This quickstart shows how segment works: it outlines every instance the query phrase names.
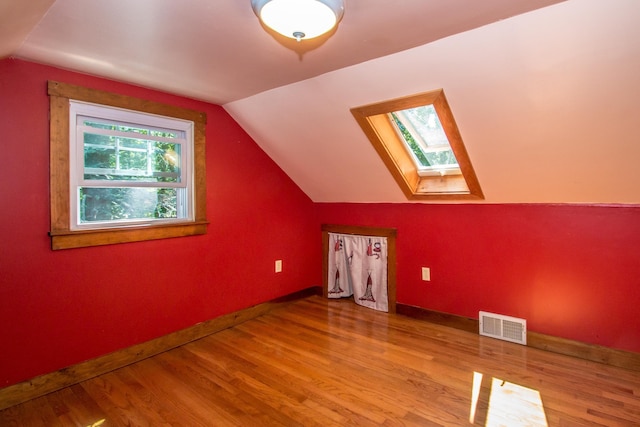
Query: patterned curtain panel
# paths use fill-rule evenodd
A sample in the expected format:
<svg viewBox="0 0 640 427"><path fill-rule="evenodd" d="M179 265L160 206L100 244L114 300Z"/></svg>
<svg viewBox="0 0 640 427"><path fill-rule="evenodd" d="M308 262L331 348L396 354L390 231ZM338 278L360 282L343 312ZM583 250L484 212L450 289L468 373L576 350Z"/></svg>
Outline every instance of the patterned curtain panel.
<svg viewBox="0 0 640 427"><path fill-rule="evenodd" d="M387 237L348 235L329 233L328 276L328 298L354 297L356 303L376 310L388 312L387 277Z"/></svg>

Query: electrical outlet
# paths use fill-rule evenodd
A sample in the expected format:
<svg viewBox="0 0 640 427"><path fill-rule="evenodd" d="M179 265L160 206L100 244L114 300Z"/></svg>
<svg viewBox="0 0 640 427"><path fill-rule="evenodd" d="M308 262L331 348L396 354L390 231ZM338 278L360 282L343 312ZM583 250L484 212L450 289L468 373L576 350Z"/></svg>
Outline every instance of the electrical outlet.
<svg viewBox="0 0 640 427"><path fill-rule="evenodd" d="M426 267L422 267L422 280L425 281L430 281L430 268Z"/></svg>
<svg viewBox="0 0 640 427"><path fill-rule="evenodd" d="M276 260L275 263L275 272L277 273L282 272L282 260Z"/></svg>

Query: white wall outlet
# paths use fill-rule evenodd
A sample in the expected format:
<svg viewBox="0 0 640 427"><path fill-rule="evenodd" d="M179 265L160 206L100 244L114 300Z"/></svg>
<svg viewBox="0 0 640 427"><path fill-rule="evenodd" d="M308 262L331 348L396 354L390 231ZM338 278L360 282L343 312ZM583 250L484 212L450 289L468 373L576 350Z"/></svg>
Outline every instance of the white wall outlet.
<svg viewBox="0 0 640 427"><path fill-rule="evenodd" d="M276 260L275 263L275 272L277 273L282 272L282 260Z"/></svg>
<svg viewBox="0 0 640 427"><path fill-rule="evenodd" d="M422 280L425 281L430 281L430 268L426 267L422 267Z"/></svg>

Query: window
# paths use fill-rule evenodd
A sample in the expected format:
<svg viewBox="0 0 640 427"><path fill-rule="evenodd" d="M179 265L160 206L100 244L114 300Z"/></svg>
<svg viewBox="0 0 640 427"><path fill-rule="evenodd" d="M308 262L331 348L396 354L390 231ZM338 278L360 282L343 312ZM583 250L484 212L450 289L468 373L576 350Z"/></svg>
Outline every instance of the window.
<svg viewBox="0 0 640 427"><path fill-rule="evenodd" d="M75 101L70 101L70 120L75 126L70 135L71 229L103 228L127 225L136 225L178 221L192 219L192 181L191 177L193 142L193 122L145 114Z"/></svg>
<svg viewBox="0 0 640 427"><path fill-rule="evenodd" d="M413 96L351 109L353 115L396 180L408 199L483 199L483 194L442 89Z"/></svg>
<svg viewBox="0 0 640 427"><path fill-rule="evenodd" d="M49 93L51 101L51 226L52 249L57 249L118 243L201 234L206 232L204 140L206 116L202 113L137 99L88 89L56 82L49 82Z"/></svg>

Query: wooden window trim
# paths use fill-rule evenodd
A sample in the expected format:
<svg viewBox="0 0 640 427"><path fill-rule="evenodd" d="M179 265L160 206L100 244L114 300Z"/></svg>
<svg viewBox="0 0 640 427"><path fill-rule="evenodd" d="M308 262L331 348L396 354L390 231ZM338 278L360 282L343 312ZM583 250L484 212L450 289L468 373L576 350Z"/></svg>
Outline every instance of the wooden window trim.
<svg viewBox="0 0 640 427"><path fill-rule="evenodd" d="M442 89L354 108L351 112L407 198L411 200L441 199L485 199L452 113ZM462 175L429 176L419 177L417 166L405 148L402 140L388 116L390 112L412 108L433 104L459 165Z"/></svg>
<svg viewBox="0 0 640 427"><path fill-rule="evenodd" d="M206 210L206 160L205 151L206 117L205 113L131 97L53 81L48 81L48 94L50 98L50 184L51 246L53 250L131 242L205 234L207 229ZM194 220L181 223L88 230L74 230L70 229L69 136L70 129L69 116L69 100L75 100L194 121L194 202L195 206Z"/></svg>

